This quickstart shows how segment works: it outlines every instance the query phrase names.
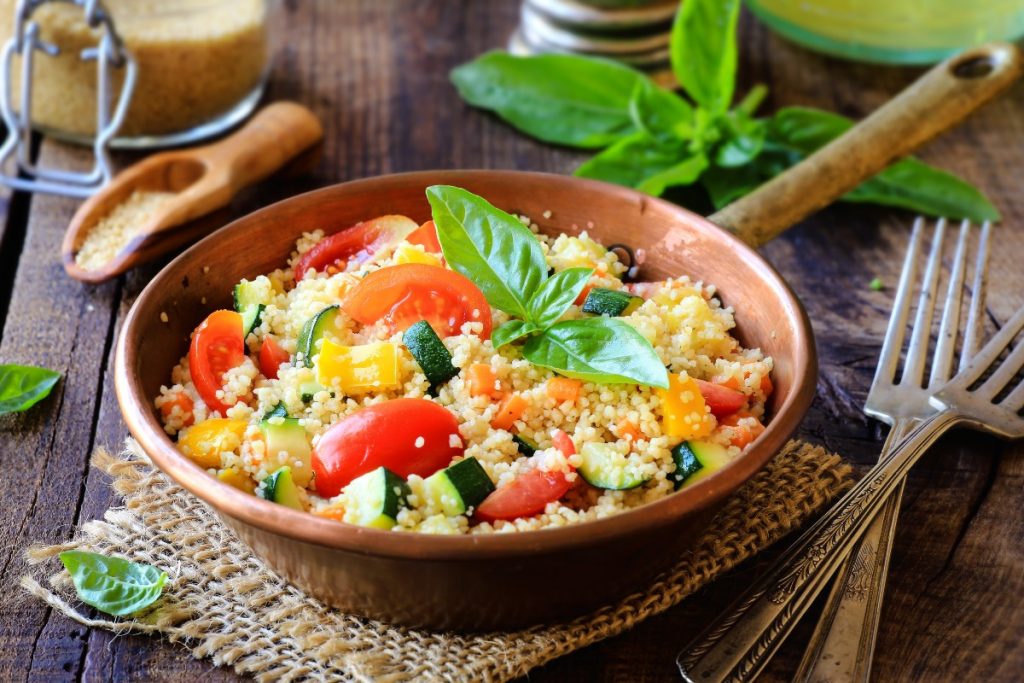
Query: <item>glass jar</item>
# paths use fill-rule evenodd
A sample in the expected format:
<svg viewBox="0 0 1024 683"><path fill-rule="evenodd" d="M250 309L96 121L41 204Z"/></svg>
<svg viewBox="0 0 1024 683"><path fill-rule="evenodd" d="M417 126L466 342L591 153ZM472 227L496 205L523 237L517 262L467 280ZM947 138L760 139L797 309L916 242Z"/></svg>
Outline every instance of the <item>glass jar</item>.
<svg viewBox="0 0 1024 683"><path fill-rule="evenodd" d="M138 65L138 75L125 120L111 144L116 147L152 147L183 144L215 135L245 118L258 103L269 71L272 52L271 35L273 0L102 0L120 38ZM41 6L30 16L40 27L40 38L60 47L57 57L37 53L34 59L32 90L32 120L34 127L51 136L88 144L95 131L97 82L97 62L80 60L81 49L97 45L101 31L87 26L81 6L52 1ZM0 0L0 36L5 42L12 34L17 0ZM15 58L11 73L15 104L19 107L20 58ZM112 69L112 97L120 93L124 68Z"/></svg>
<svg viewBox="0 0 1024 683"><path fill-rule="evenodd" d="M1020 0L747 0L747 4L756 16L778 33L803 46L833 55L861 61L902 64L926 64L936 62L973 45L998 40L1015 40L1024 36L1024 3Z"/></svg>

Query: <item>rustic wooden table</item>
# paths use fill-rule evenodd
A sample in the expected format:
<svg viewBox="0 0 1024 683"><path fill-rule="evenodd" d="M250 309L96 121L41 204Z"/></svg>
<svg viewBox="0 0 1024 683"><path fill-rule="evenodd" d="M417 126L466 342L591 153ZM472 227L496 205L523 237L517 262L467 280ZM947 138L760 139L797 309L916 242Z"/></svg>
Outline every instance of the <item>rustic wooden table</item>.
<svg viewBox="0 0 1024 683"><path fill-rule="evenodd" d="M0 362L34 363L61 371L65 378L49 398L25 414L1 416L0 537L0 680L229 680L237 677L156 639L87 630L20 594L21 552L29 543L67 540L77 524L99 517L115 500L103 476L88 467L89 454L97 445L119 446L125 435L110 376L112 342L133 300L161 264L155 264L96 288L68 280L59 263L57 247L77 202L49 196L6 195L0 233ZM516 22L518 3L423 0L285 2L284 49L273 76L269 99L294 98L315 109L328 131L323 156L313 178L270 182L241 198L231 209L237 215L303 190L358 177L418 169L486 167L571 172L581 155L531 142L493 118L463 105L446 79L449 69L483 51L502 46ZM957 434L945 439L911 475L896 541L875 666L878 680L1019 680L1024 673L1024 521L1019 513L1024 483L1024 450L971 434ZM763 249L804 301L815 327L822 362L818 397L800 435L840 452L863 469L875 459L885 429L859 412L874 368L892 292L868 289L872 277L895 283L911 216L883 210L845 206L829 209ZM1006 218L995 239L990 317L999 322L1024 301L1024 194L1019 191L1024 165L1024 84L922 152L922 156L973 181L993 198ZM916 71L856 65L822 57L785 43L745 16L742 27L742 81L770 85L769 108L805 103L860 118L910 83ZM624 635L555 662L531 675L531 681L673 681L675 652L758 571L762 557L735 571L686 603ZM786 680L793 671L809 630L806 623L767 671L764 680ZM38 154L46 164L82 164L84 151L44 140Z"/></svg>

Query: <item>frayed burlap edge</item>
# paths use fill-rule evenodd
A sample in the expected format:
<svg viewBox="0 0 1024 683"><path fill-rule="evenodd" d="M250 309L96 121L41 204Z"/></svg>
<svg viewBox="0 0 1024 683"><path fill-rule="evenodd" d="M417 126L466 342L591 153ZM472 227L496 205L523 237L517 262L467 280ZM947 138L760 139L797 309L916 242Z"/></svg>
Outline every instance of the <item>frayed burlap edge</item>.
<svg viewBox="0 0 1024 683"><path fill-rule="evenodd" d="M262 680L328 680L396 682L410 680L506 681L570 652L622 632L678 603L704 584L793 530L850 484L851 467L823 449L793 440L769 465L731 497L690 553L646 590L571 622L506 633L460 635L405 629L347 615L316 602L274 574L235 535L218 521L214 512L155 469L136 443L130 439L120 459L101 449L94 454L93 464L113 477L112 487L123 496L124 504L106 511L103 519L85 523L71 542L53 546L33 546L26 553L35 575L24 575L20 585L55 609L85 625L120 632L158 633L187 647L193 655ZM152 609L122 621L88 617L72 604L75 595L65 572L46 577L40 564L73 547L122 556L159 567L170 575L164 595Z"/></svg>

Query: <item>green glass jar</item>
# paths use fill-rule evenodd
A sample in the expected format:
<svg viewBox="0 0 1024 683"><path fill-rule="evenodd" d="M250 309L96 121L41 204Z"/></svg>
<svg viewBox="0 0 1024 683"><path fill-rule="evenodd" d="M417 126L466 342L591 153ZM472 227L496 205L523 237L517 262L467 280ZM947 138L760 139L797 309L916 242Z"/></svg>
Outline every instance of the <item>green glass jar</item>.
<svg viewBox="0 0 1024 683"><path fill-rule="evenodd" d="M837 56L862 61L901 64L926 64L938 61L970 46L992 41L1013 41L1024 37L1024 0L745 0L753 13L779 34L803 46Z"/></svg>

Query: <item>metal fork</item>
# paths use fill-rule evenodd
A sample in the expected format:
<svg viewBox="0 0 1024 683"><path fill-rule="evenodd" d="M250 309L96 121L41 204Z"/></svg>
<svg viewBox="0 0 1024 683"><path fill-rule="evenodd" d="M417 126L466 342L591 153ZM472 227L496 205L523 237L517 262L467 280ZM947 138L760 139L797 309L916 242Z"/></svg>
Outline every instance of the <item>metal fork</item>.
<svg viewBox="0 0 1024 683"><path fill-rule="evenodd" d="M892 452L886 455L832 508L785 553L782 565L762 576L740 600L679 655L677 662L684 679L691 682L746 681L757 675L813 599L818 594L891 495L898 489L907 473L939 436L958 424L1006 438L1024 438L1024 381L1015 381L1024 366L1024 340L1014 346L1013 341L1024 328L1024 308L1020 309L963 370L932 396L931 403L940 410L911 430Z"/></svg>
<svg viewBox="0 0 1024 683"><path fill-rule="evenodd" d="M931 369L926 383L923 375L939 284L947 226L945 218L937 220L915 314L912 336L899 381L895 375L902 349L923 248L924 219L915 221L877 369L865 405L866 414L892 425L879 457L883 459L914 426L937 411L928 399L949 380L953 370L967 269L971 226L967 220L961 223L951 269ZM867 682L869 679L891 550L903 488L901 483L837 572L837 577L793 681ZM975 353L984 328L984 297L991 225L986 221L980 229L970 302L958 367L962 371Z"/></svg>

